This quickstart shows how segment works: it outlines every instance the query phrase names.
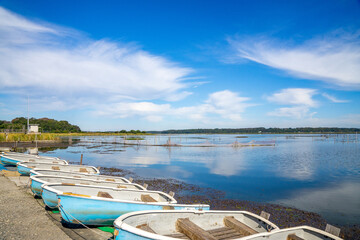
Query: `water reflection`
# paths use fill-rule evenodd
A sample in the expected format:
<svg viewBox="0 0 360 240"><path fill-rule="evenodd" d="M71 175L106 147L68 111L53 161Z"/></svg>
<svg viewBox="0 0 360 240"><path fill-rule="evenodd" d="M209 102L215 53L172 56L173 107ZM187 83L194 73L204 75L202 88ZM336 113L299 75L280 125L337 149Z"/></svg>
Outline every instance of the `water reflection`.
<svg viewBox="0 0 360 240"><path fill-rule="evenodd" d="M275 163L276 169L276 173L278 176L290 179L301 180L303 181L306 180L308 181L312 179L317 168L317 164L314 158L314 152L316 151L314 143L308 139L305 139L301 144L297 144L296 148L290 148L285 145L277 147L281 153L279 158Z"/></svg>
<svg viewBox="0 0 360 240"><path fill-rule="evenodd" d="M299 191L295 191L289 198L274 201L277 203L293 206L300 209L305 209L309 211L317 212L327 219L330 222L336 223L341 222L345 224L357 224L360 218L360 182L342 182L344 183L336 184L324 188L314 189L307 189Z"/></svg>
<svg viewBox="0 0 360 240"><path fill-rule="evenodd" d="M241 173L239 172L246 170L245 166L246 166L245 160L242 155L242 151L236 151L236 155L230 154L221 154L220 156L211 158L206 165L211 173L214 174L225 176L240 175Z"/></svg>
<svg viewBox="0 0 360 240"><path fill-rule="evenodd" d="M270 202L277 201L303 209L316 212L318 208L324 216L339 215L340 212L345 214L344 219L357 218L360 224L360 218L358 214L360 206L355 203L360 201L359 197L360 167L360 142L354 142L346 143L325 138L320 141L314 137L294 137L290 138L283 135L253 135L243 141L262 141L276 139L276 147L243 147L239 148L225 147L171 147L149 146L125 146L120 143L120 139L112 137L82 137L80 143L74 144L67 149L57 149L45 154L54 155L72 161L79 162L81 153L85 155L83 163L96 166L126 168L144 177L157 178L173 178L207 187L217 188L226 192L228 197L249 200ZM197 136L172 136L171 140L184 144L200 144L206 141L216 144L228 144L237 140L235 135L201 135ZM148 142L160 143L168 140L168 136L151 136L146 138ZM350 211L341 201L341 195L345 199L344 203L352 208L356 209L353 216ZM343 182L334 186L332 182Z"/></svg>

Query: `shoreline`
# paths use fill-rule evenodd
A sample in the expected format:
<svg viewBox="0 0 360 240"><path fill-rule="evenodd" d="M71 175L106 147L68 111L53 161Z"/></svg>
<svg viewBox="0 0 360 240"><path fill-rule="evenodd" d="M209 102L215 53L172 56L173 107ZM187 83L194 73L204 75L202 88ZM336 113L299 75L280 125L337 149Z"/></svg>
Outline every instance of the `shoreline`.
<svg viewBox="0 0 360 240"><path fill-rule="evenodd" d="M209 204L212 210L242 210L251 212L260 215L262 210L271 214L270 219L273 222L281 228L295 227L296 226L307 225L324 230L326 225L326 220L319 214L281 205L270 203L264 203L252 201L232 199L225 198L225 192L223 191L210 188L203 188L193 184L186 183L182 181L174 179L150 178L144 178L128 170L117 168L100 168L101 174L121 176L127 178L132 177L137 184L148 184L148 189L153 190L162 191L167 193L171 191L175 192L175 199L180 203L189 204L193 203L200 204ZM331 224L341 229L340 237L344 238L346 240L360 240L360 224L352 225L347 225Z"/></svg>

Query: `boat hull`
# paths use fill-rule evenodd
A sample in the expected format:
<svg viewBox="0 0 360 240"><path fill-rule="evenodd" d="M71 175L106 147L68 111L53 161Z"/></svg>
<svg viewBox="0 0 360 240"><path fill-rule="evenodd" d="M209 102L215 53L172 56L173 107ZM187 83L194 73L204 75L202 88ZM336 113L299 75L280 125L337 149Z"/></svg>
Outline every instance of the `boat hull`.
<svg viewBox="0 0 360 240"><path fill-rule="evenodd" d="M0 161L5 165L16 166L19 161L20 163L20 160L17 160L13 159L3 156L1 156Z"/></svg>
<svg viewBox="0 0 360 240"><path fill-rule="evenodd" d="M58 202L57 193L55 192L50 191L45 188L42 188L40 185L40 193L44 203L47 207L53 209L57 209L58 207Z"/></svg>
<svg viewBox="0 0 360 240"><path fill-rule="evenodd" d="M311 240L343 240L343 239L335 236L327 232L312 227L306 226L299 226L301 227L296 227L278 230L273 232L268 233L258 234L242 238L241 240L265 240L263 239L270 240L285 240L289 239L289 235L294 235L302 239Z"/></svg>
<svg viewBox="0 0 360 240"><path fill-rule="evenodd" d="M89 198L58 194L59 204L59 209L62 217L66 222L73 223L78 223L77 220L87 225L113 225L114 220L120 216L127 213L135 211L152 210L162 210L168 206L172 206L175 210L192 209L198 209L209 210L209 206L207 205L202 206L198 205L193 206L191 205L169 204L158 204L160 205L152 204L147 204L142 202L138 203L129 202L109 201L105 201L97 199L93 199Z"/></svg>
<svg viewBox="0 0 360 240"><path fill-rule="evenodd" d="M87 174L78 173L62 171L47 170L43 170L37 169L38 170L34 170L30 171L30 176L34 176L39 175L39 176L44 175L57 176L70 177L74 177L80 179L89 179L93 180L104 181L120 183L132 183L127 179L122 177L118 177L107 175Z"/></svg>
<svg viewBox="0 0 360 240"><path fill-rule="evenodd" d="M25 164L17 164L17 169L18 171L21 175L30 176L30 171L34 169L35 168L31 166L32 163L31 162L27 163L30 165L26 165L24 162L20 162ZM63 162L59 162L55 164L62 166L60 165L67 165L67 164L64 160ZM46 164L48 163L43 163Z"/></svg>
<svg viewBox="0 0 360 240"><path fill-rule="evenodd" d="M255 214L245 211L222 211L216 210L192 211L161 210L163 211L146 211L132 212L122 216L115 220L114 223L115 230L114 235L116 240L129 239L147 239L170 240L181 238L180 235L171 237L170 235L179 234L177 223L179 219L189 219L195 223L200 228L206 229L210 235L215 233L220 235L213 235L212 239L227 235L231 236L231 239L241 239L245 236L225 224L225 220L230 221L227 219L235 219L234 225L238 221L254 231L249 234L273 232L280 230L275 224L264 218ZM142 229L142 225L147 225L147 229L152 230L149 231Z"/></svg>
<svg viewBox="0 0 360 240"><path fill-rule="evenodd" d="M146 190L146 188L138 184L124 183L119 183L107 181L97 181L89 179L83 178L82 179L76 178L66 177L62 178L58 177L48 176L42 175L44 176L36 176L30 177L31 179L30 186L31 190L36 196L41 197L42 197L42 191L43 193L42 186L44 184L54 183L73 184L83 184L95 186L99 186L123 189ZM57 203L57 196L55 195L50 195L54 198L50 200ZM52 180L46 180L46 178L52 178Z"/></svg>

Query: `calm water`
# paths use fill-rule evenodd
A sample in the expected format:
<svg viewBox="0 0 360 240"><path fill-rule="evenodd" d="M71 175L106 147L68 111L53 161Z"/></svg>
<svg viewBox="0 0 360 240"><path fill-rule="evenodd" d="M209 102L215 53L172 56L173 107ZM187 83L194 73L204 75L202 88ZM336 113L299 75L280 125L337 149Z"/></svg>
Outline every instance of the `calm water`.
<svg viewBox="0 0 360 240"><path fill-rule="evenodd" d="M360 139L355 140L356 135L343 135L327 138L316 135L297 136L281 135L253 135L246 138L236 138L237 135L172 135L170 139L172 143L185 145L188 147L136 146L124 146L120 144L113 144L125 141L120 137L80 137L80 142L66 149L59 149L44 154L60 157L72 161L80 161L80 155L84 154L84 164L107 167L117 167L130 170L143 177L160 178L174 178L201 186L214 188L226 191L228 198L277 203L319 213L330 223L349 224L360 224ZM235 141L246 143L251 141L260 142L275 142L276 146L246 147L230 147ZM169 136L147 136L145 140L128 142L152 144L164 144L169 140ZM219 147L193 147L202 144L214 144Z"/></svg>

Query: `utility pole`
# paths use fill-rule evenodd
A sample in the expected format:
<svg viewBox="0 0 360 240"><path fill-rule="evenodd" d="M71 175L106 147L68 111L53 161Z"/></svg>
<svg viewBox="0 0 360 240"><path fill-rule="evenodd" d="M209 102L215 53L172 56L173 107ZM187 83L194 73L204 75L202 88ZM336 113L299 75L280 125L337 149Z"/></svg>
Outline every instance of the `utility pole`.
<svg viewBox="0 0 360 240"><path fill-rule="evenodd" d="M28 112L27 116L28 114L27 119L27 132L28 134L30 129L29 128L29 96L28 94L27 108L27 114Z"/></svg>

